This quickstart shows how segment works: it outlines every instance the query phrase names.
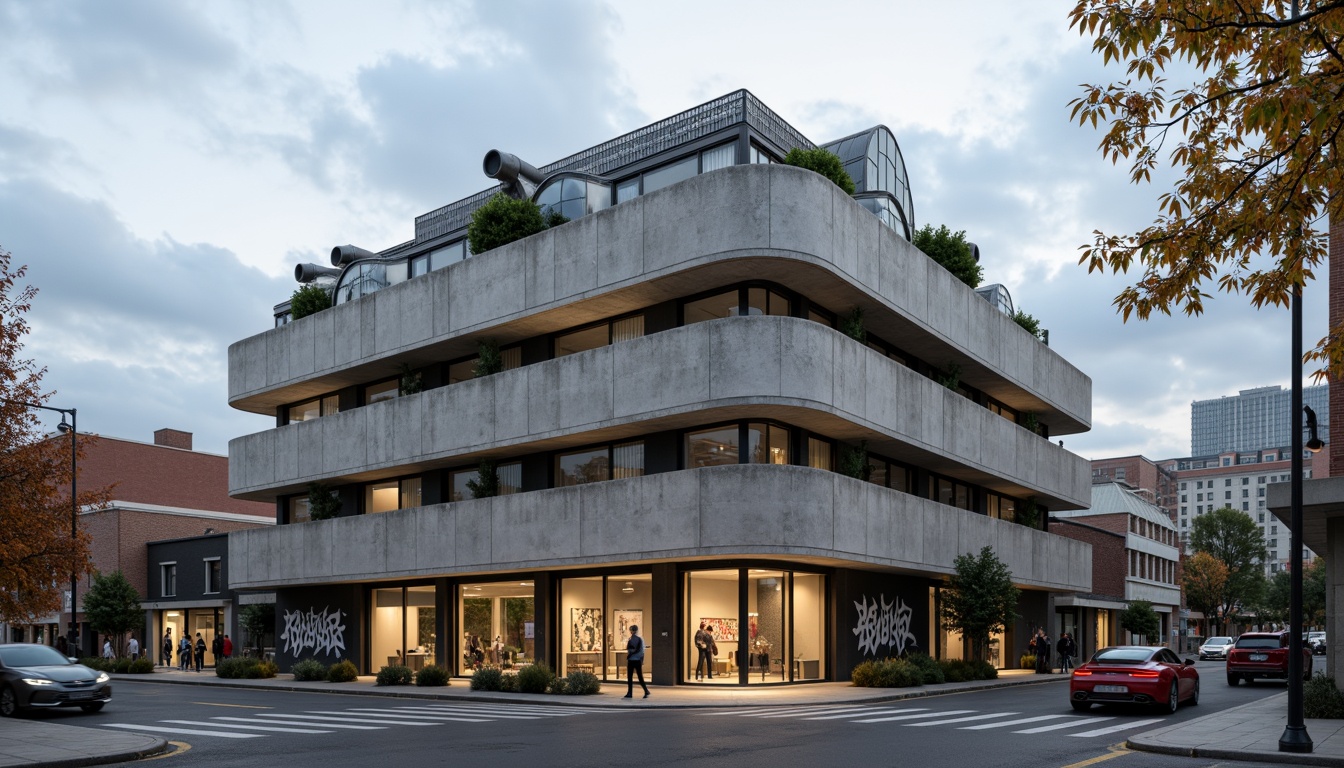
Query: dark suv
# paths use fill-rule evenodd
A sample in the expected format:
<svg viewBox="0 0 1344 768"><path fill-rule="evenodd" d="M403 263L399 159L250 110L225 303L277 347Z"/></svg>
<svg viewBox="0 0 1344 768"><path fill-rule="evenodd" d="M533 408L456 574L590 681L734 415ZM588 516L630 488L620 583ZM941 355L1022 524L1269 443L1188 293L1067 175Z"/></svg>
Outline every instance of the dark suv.
<svg viewBox="0 0 1344 768"><path fill-rule="evenodd" d="M1226 666L1228 685L1235 686L1243 679L1250 682L1257 678L1286 680L1288 676L1289 656L1289 631L1244 633L1238 637L1232 649L1228 652ZM1303 660L1303 677L1308 680L1312 674L1313 661L1311 651L1305 644L1302 650Z"/></svg>

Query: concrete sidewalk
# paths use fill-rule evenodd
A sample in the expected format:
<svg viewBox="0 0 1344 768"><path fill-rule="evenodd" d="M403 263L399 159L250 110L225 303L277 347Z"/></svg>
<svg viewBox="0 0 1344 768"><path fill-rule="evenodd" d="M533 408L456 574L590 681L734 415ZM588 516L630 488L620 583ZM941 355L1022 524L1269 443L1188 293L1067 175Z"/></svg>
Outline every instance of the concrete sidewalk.
<svg viewBox="0 0 1344 768"><path fill-rule="evenodd" d="M32 719L18 718L0 723L0 766L9 766L57 768L98 765L136 760L166 751L169 747L165 740L151 735L103 730L50 723Z"/></svg>
<svg viewBox="0 0 1344 768"><path fill-rule="evenodd" d="M1277 763L1307 766L1337 766L1344 768L1344 720L1306 720L1305 725L1314 747L1311 754L1278 752L1278 742L1287 722L1287 692L1214 714L1130 737L1126 743L1129 748L1143 751L1192 757Z"/></svg>

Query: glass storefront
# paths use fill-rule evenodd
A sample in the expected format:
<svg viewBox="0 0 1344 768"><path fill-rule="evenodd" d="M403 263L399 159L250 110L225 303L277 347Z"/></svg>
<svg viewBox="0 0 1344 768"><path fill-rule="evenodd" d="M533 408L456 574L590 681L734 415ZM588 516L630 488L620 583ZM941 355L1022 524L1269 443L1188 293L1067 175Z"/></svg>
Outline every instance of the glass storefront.
<svg viewBox="0 0 1344 768"><path fill-rule="evenodd" d="M489 665L508 668L530 663L535 657L535 609L534 584L530 579L501 582L465 584L459 587L457 605L459 634L457 651L454 656L457 674L470 676L477 668Z"/></svg>
<svg viewBox="0 0 1344 768"><path fill-rule="evenodd" d="M646 681L653 681L653 658L658 649L647 622L652 618L652 575L645 573L607 576L593 576L562 579L560 588L559 643L557 670L562 676L576 670L588 671L605 680L623 680L627 670L625 650L632 626L638 626L645 643L645 661L643 668Z"/></svg>
<svg viewBox="0 0 1344 768"><path fill-rule="evenodd" d="M160 663L177 666L181 663L178 654L178 645L184 634L188 637L194 649L198 632L205 643L206 649L203 666L213 667L217 661L212 649L217 632L221 637L225 631L224 624L224 611L220 608L202 608L200 609L161 610L156 640L146 642L144 638L140 638L142 648L154 659ZM172 659L165 659L162 650L164 631L171 629L172 649Z"/></svg>
<svg viewBox="0 0 1344 768"><path fill-rule="evenodd" d="M436 650L436 595L434 586L413 586L409 587L379 588L372 590L370 613L370 668L375 671L385 666L402 665L417 671L434 662Z"/></svg>
<svg viewBox="0 0 1344 768"><path fill-rule="evenodd" d="M684 680L695 683L729 685L771 683L823 679L825 672L825 576L774 569L751 568L696 571L685 573Z"/></svg>

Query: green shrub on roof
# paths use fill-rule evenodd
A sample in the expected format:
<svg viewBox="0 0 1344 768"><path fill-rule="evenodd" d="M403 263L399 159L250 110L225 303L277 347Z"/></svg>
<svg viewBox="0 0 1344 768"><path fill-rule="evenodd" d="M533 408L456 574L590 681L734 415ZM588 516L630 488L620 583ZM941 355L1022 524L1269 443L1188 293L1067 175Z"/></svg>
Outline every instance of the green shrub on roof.
<svg viewBox="0 0 1344 768"><path fill-rule="evenodd" d="M790 165L811 170L829 179L847 194L852 196L855 191L854 183L837 155L823 148L818 148L809 150L794 148L784 157L784 163Z"/></svg>

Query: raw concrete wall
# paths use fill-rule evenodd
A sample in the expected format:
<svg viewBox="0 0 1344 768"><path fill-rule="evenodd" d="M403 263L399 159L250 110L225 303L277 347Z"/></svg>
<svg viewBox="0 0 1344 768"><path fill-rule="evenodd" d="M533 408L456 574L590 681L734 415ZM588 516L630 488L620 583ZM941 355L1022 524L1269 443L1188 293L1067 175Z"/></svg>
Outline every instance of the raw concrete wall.
<svg viewBox="0 0 1344 768"><path fill-rule="evenodd" d="M775 279L807 292L819 273L850 287L846 294L833 296L836 307L869 306L869 328L936 365L961 361L964 381L1022 410L1035 410L1057 435L1087 430L1091 420L1091 380L979 297L821 176L784 165L738 166L709 173L434 272L235 343L229 349L229 397L232 405L260 412L353 382L351 369L384 361L389 374L399 356L470 334L512 325L532 333L552 331L581 320L556 314L556 309L583 303L590 320L600 316L604 299L625 291L633 302L657 284L661 296L689 293L736 279Z"/></svg>
<svg viewBox="0 0 1344 768"><path fill-rule="evenodd" d="M264 496L297 491L310 482L407 474L407 466L464 464L483 451L603 440L602 432L655 422L658 429L689 427L723 418L723 413L807 421L809 428L832 437L870 439L872 450L965 478L1021 496L1034 496L1049 506L1086 507L1090 502L1088 462L834 330L807 320L782 317L739 317L701 323L236 439L230 442L231 493Z"/></svg>
<svg viewBox="0 0 1344 768"><path fill-rule="evenodd" d="M1091 592L1091 545L954 508L825 471L793 466L741 465L695 469L581 486L232 533L229 540L232 589L255 589L497 571L535 570L635 562L750 556L815 558L817 563L849 566L864 563L934 575L951 573L954 557L991 545L1023 587Z"/></svg>

